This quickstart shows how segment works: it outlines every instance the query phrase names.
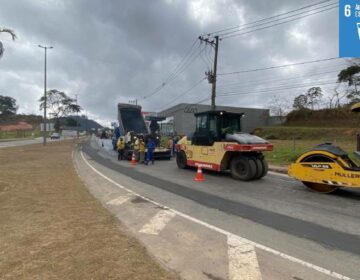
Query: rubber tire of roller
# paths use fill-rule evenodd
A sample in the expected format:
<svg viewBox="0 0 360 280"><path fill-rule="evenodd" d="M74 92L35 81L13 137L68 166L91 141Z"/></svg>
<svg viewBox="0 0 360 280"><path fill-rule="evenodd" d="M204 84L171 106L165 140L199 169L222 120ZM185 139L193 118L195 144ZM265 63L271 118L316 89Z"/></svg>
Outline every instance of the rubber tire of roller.
<svg viewBox="0 0 360 280"><path fill-rule="evenodd" d="M179 151L176 155L176 161L178 168L182 169L186 169L187 167L187 160L186 153L183 151Z"/></svg>
<svg viewBox="0 0 360 280"><path fill-rule="evenodd" d="M264 174L263 167L264 169L263 165L262 160L257 157L252 157L251 159L253 160L256 166L256 170L255 174L253 178L253 180L257 180L263 177L263 172Z"/></svg>
<svg viewBox="0 0 360 280"><path fill-rule="evenodd" d="M254 178L254 177L256 173L256 165L254 161L250 158L243 156L235 156L231 161L230 167L232 176L235 179L244 181L248 181Z"/></svg>
<svg viewBox="0 0 360 280"><path fill-rule="evenodd" d="M260 178L264 177L268 172L268 163L264 158L260 160L262 161L261 162L263 166L263 172Z"/></svg>

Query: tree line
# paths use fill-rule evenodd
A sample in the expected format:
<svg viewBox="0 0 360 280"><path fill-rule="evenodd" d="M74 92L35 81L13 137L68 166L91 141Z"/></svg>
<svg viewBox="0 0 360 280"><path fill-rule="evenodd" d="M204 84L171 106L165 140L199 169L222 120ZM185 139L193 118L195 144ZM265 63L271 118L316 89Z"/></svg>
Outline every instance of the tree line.
<svg viewBox="0 0 360 280"><path fill-rule="evenodd" d="M324 108L329 109L338 109L342 107L351 105L360 101L360 63L359 59L352 59L351 65L340 71L337 76L336 86L334 88L332 93L325 94L322 88L317 86L309 88L307 91L296 96L292 101L285 99L281 99L278 97L274 97L269 107L271 115L278 117L281 121L285 120L286 115L292 110L300 110L305 109L312 110Z"/></svg>
<svg viewBox="0 0 360 280"><path fill-rule="evenodd" d="M80 112L82 109L77 103L76 99L70 97L65 93L56 89L52 89L47 91L46 102L46 107L51 117L54 122L54 127L55 131L59 131L61 127L61 120L65 118L71 114ZM16 114L18 109L17 100L9 96L0 95L0 118L6 118L7 116ZM45 104L45 98L43 95L39 100L40 104L39 109L43 111ZM66 124L70 126L76 126L77 123L70 119Z"/></svg>

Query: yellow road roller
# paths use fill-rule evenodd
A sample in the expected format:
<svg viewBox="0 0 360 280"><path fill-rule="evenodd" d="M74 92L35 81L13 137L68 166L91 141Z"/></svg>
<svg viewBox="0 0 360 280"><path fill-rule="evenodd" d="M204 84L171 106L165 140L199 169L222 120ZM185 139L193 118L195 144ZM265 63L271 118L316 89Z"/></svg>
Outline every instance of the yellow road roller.
<svg viewBox="0 0 360 280"><path fill-rule="evenodd" d="M241 119L244 114L234 113L222 111L208 111L204 112L196 113L196 130L192 135L186 136L181 139L176 146L177 154L176 161L179 168L196 167L200 166L201 168L220 172L230 170L233 178L241 181L257 180L265 176L268 171L268 164L264 157L263 152L270 151L273 149L273 145L267 141L257 136L241 132Z"/></svg>
<svg viewBox="0 0 360 280"><path fill-rule="evenodd" d="M360 188L360 167L359 163L352 160L346 152L339 147L331 144L332 143L325 143L314 147L300 156L295 163L291 164L288 169L288 175L302 182L307 187L314 191L321 193L331 193L342 187L353 188ZM354 152L355 160L360 162L359 141L359 134L358 137L358 151ZM360 103L357 103L350 109L355 112L360 112Z"/></svg>

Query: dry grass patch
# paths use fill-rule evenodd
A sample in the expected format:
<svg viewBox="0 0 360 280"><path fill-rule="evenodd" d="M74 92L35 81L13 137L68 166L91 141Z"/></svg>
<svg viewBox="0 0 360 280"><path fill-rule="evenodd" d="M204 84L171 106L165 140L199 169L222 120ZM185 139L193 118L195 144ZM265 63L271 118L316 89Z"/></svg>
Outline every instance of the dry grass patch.
<svg viewBox="0 0 360 280"><path fill-rule="evenodd" d="M177 279L177 277L163 269L148 256L144 248L133 238L126 235L120 230L118 221L105 210L87 191L75 172L71 157L73 142L58 142L45 146L37 145L0 149L0 279Z"/></svg>

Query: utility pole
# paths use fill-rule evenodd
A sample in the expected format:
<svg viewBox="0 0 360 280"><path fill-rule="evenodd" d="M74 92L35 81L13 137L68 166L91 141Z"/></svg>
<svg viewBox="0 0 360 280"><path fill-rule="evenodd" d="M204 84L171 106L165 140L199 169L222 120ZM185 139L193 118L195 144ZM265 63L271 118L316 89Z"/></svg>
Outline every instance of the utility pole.
<svg viewBox="0 0 360 280"><path fill-rule="evenodd" d="M138 99L133 99L135 100L129 100L130 105L131 104L133 104L137 105L138 103Z"/></svg>
<svg viewBox="0 0 360 280"><path fill-rule="evenodd" d="M86 121L85 125L86 129L86 135L88 135L88 121L87 112L85 109L85 115Z"/></svg>
<svg viewBox="0 0 360 280"><path fill-rule="evenodd" d="M44 123L43 140L43 144L45 147L46 143L46 135L47 129L46 124L47 126L46 117L47 99L47 93L46 95L47 87L47 49L51 49L54 47L50 46L45 46L39 45L37 46L44 49L45 58L44 61Z"/></svg>
<svg viewBox="0 0 360 280"><path fill-rule="evenodd" d="M215 36L214 38L215 39L210 41L209 38L204 38L201 36L199 36L199 40L206 43L206 44L210 44L215 50L213 72L211 69L210 71L205 73L208 77L208 81L212 84L211 105L211 110L215 110L216 109L216 105L215 101L216 97L216 90L217 70L217 64L218 52L219 40L219 36Z"/></svg>
<svg viewBox="0 0 360 280"><path fill-rule="evenodd" d="M76 126L77 134L77 138L79 138L79 122L78 113L76 110ZM75 94L76 98L76 105L78 105L78 94Z"/></svg>

